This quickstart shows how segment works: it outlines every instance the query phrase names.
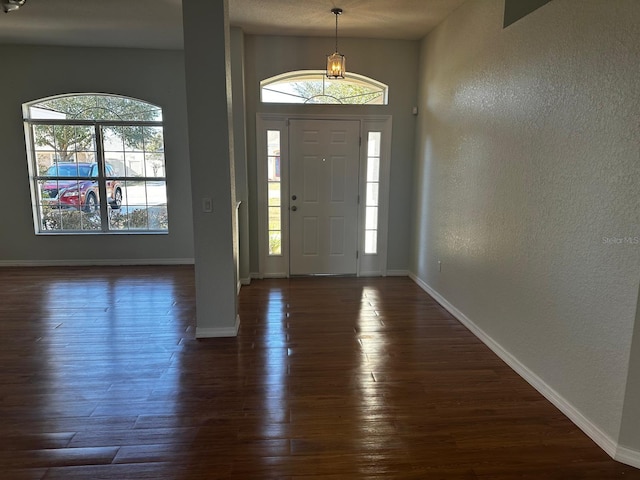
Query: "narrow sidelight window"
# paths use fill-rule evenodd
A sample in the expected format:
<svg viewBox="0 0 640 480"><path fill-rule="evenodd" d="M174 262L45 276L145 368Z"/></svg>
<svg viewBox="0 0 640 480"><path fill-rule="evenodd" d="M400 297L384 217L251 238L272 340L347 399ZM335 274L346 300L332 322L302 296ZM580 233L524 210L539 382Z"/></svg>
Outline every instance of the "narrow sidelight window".
<svg viewBox="0 0 640 480"><path fill-rule="evenodd" d="M367 163L365 211L365 254L377 254L378 250L378 221L379 199L380 169L380 160L381 132L372 132L368 132L367 147Z"/></svg>
<svg viewBox="0 0 640 480"><path fill-rule="evenodd" d="M281 166L281 160L280 156L281 150L280 131L276 130L267 130L267 164L268 210L268 254L271 256L277 256L282 255L282 195L281 174L280 170Z"/></svg>

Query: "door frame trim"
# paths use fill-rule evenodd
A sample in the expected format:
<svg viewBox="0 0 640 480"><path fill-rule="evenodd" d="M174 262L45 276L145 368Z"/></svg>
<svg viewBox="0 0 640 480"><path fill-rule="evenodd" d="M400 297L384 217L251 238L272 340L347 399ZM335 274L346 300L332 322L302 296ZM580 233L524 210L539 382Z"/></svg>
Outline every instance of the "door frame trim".
<svg viewBox="0 0 640 480"><path fill-rule="evenodd" d="M361 200L358 209L358 243L357 276L387 276L388 221L389 203L389 178L391 159L392 115L277 114L256 113L256 135L257 189L259 260L258 273L261 278L289 278L289 215L284 213L289 207L289 139L288 132L290 120L354 120L360 122L360 133L361 143L359 163L359 179L358 194ZM277 256L268 256L267 161L267 130L280 130L280 169L282 208L282 254ZM367 155L366 134L372 131L381 133L378 235L378 250L376 254L364 254L364 233Z"/></svg>

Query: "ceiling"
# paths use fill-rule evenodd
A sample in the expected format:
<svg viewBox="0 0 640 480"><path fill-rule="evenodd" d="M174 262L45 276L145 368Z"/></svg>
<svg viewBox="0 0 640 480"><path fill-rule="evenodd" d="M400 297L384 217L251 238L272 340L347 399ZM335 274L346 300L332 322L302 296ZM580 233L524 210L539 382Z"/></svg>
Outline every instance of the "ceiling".
<svg viewBox="0 0 640 480"><path fill-rule="evenodd" d="M182 49L182 0L29 0L19 10L6 14L0 11L0 43L176 49ZM357 37L417 40L425 35L466 0L229 0L230 25L240 27L248 34L315 36L333 36L335 32L335 19L330 10L336 6L345 10L339 19L340 37Z"/></svg>

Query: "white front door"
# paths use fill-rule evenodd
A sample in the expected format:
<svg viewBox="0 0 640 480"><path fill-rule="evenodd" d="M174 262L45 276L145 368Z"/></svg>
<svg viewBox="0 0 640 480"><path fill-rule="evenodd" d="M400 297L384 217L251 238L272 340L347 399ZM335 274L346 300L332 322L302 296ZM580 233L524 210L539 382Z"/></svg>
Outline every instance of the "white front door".
<svg viewBox="0 0 640 480"><path fill-rule="evenodd" d="M291 120L289 128L290 160L289 205L290 239L290 275L323 274L357 274L358 197L360 122L351 120Z"/></svg>

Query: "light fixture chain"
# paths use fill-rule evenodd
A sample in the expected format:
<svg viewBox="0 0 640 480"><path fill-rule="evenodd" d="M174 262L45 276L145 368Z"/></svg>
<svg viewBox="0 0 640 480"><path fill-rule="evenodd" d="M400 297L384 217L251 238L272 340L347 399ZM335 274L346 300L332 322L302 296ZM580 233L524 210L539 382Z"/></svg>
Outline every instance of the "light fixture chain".
<svg viewBox="0 0 640 480"><path fill-rule="evenodd" d="M336 25L335 42L335 52L338 52L338 18L339 14L337 11L335 14Z"/></svg>

